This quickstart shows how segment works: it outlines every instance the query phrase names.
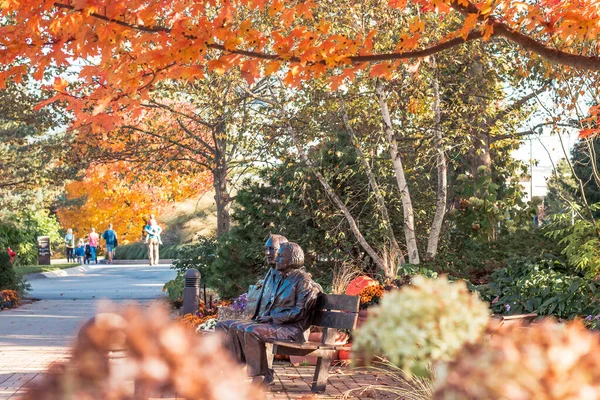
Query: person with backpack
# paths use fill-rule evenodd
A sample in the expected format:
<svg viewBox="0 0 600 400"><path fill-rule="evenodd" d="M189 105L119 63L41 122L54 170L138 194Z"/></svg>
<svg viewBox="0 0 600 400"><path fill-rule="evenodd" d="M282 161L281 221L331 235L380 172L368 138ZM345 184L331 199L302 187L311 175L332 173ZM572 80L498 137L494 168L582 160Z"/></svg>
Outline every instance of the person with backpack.
<svg viewBox="0 0 600 400"><path fill-rule="evenodd" d="M102 238L106 241L106 249L108 257L108 264L112 264L113 259L114 255L114 251L118 244L118 240L117 233L113 229L113 225L109 224L107 230L102 234Z"/></svg>

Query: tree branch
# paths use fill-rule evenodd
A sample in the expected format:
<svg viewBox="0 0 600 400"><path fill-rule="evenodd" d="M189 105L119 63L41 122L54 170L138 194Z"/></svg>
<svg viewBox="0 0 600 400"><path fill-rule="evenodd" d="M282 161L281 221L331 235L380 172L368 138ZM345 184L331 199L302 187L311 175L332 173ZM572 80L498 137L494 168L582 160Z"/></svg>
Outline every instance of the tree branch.
<svg viewBox="0 0 600 400"><path fill-rule="evenodd" d="M530 37L515 31L504 24L480 15L479 21L491 24L493 28L492 36L502 36L526 49L535 53L555 63L582 69L596 71L600 70L600 56L586 56L574 54L551 48L540 42ZM351 63L374 62L418 58L429 56L472 40L483 38L484 33L480 31L471 31L465 38L457 37L424 49L404 52L388 53L347 57ZM297 56L291 57L285 57L279 55L239 49L227 49L224 45L213 43L206 43L206 47L232 54L236 54L257 59L301 62L301 57ZM150 33L171 33L171 28L156 25L150 26L129 23L122 20L112 18L96 13L90 13L89 16L110 23L114 23L138 31ZM454 2L449 5L464 15L480 13L472 3L467 6L462 6L458 2ZM69 4L55 2L54 7L79 12L85 11ZM200 38L192 35L185 35L186 39L193 40ZM313 64L324 64L326 61L320 61Z"/></svg>
<svg viewBox="0 0 600 400"><path fill-rule="evenodd" d="M512 134L501 135L490 138L490 143L494 143L501 140L518 138L519 137L526 136L538 133L537 130L543 127L548 125L564 127L573 128L579 129L579 127L573 124L569 123L564 123L547 122L541 123L536 125L530 129L526 130L527 131L516 132Z"/></svg>

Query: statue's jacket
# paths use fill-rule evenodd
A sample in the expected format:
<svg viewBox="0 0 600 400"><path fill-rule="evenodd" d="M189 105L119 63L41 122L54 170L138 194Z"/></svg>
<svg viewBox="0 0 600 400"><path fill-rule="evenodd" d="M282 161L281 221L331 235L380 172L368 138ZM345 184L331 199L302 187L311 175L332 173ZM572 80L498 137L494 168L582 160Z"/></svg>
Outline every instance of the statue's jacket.
<svg viewBox="0 0 600 400"><path fill-rule="evenodd" d="M292 339L298 341L304 341L304 337L303 333L310 327L313 311L316 304L318 295L321 291L320 288L302 268L290 271L287 275L282 275L271 298L262 300L267 301L264 315L270 315L273 319L273 323L277 328L277 339Z"/></svg>
<svg viewBox="0 0 600 400"><path fill-rule="evenodd" d="M265 315L269 300L271 299L271 297L275 292L280 279L281 279L281 273L274 268L270 267L262 283L260 291L256 301L256 310L252 313L251 318L254 319L259 315Z"/></svg>

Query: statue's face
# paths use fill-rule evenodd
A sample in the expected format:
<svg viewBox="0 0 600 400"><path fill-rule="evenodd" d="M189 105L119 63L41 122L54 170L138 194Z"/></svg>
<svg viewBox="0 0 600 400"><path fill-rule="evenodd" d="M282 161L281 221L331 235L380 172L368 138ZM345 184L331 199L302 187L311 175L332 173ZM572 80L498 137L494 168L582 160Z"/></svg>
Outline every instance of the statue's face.
<svg viewBox="0 0 600 400"><path fill-rule="evenodd" d="M275 248L275 244L270 236L269 238L265 244L265 254L267 261L269 265L275 265L276 263L276 256L277 252L279 249L279 247Z"/></svg>
<svg viewBox="0 0 600 400"><path fill-rule="evenodd" d="M276 270L284 272L292 268L292 250L287 247L282 247L277 251L276 264Z"/></svg>

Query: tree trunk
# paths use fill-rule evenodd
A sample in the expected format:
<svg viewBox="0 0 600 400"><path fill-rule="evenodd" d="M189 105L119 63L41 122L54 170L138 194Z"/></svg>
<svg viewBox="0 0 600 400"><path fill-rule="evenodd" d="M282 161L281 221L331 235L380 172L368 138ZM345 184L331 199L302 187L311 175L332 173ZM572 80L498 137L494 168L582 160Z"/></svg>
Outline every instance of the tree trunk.
<svg viewBox="0 0 600 400"><path fill-rule="evenodd" d="M355 237L361 246L373 260L377 267L387 274L386 263L368 243L362 234L354 218L351 214L349 210L325 179L308 157L296 136L293 128L289 122L287 122L287 130L294 144L297 149L301 159L305 162L312 173L316 176L328 195L342 212L344 215ZM386 278L395 278L395 276L391 277L386 275Z"/></svg>
<svg viewBox="0 0 600 400"><path fill-rule="evenodd" d="M434 114L434 133L433 142L437 155L437 194L436 209L429 236L426 255L427 259L434 259L436 255L444 218L446 212L447 194L447 166L445 154L443 146L443 140L441 128L441 109L439 83L435 58L433 58L434 78L433 77L434 100L433 106Z"/></svg>
<svg viewBox="0 0 600 400"><path fill-rule="evenodd" d="M474 107L471 117L471 131L469 136L471 137L470 166L471 172L475 188L475 196L485 197L488 191L481 187L480 180L482 177L491 175L492 166L489 125L491 121L487 113L487 107L485 86L480 86L475 84L471 86L468 94L471 98L470 102ZM471 62L469 68L469 74L472 82L485 82L486 80L484 65L480 57L476 56Z"/></svg>
<svg viewBox="0 0 600 400"><path fill-rule="evenodd" d="M366 159L354 132L351 126L342 100L340 98L340 105L342 113L342 119L346 128L347 133L350 138L352 143L356 150L360 161L368 178L370 185L374 193L378 205L380 209L390 243L391 249L390 259L386 260L390 271L390 275L395 275L395 265L391 265L398 259L401 265L405 262L405 260L394 234L385 200L382 194L378 183L367 160Z"/></svg>
<svg viewBox="0 0 600 400"><path fill-rule="evenodd" d="M403 168L401 157L398 151L397 143L393 129L387 103L384 97L383 88L379 80L376 85L376 92L378 96L382 116L389 145L391 158L393 163L395 173L400 192L403 207L404 229L408 254L409 264L420 264L419 254L417 245L414 224L414 212L410 194Z"/></svg>
<svg viewBox="0 0 600 400"><path fill-rule="evenodd" d="M489 175L491 172L492 164L490 142L490 138L485 129L480 129L479 127L475 127L472 135L471 136L472 149L470 152L470 166L472 175L476 186L479 184L479 180L482 176ZM476 193L480 192L479 187Z"/></svg>
<svg viewBox="0 0 600 400"><path fill-rule="evenodd" d="M215 197L217 212L217 238L230 230L230 199L227 187L228 168L226 155L227 145L227 141L225 133L225 123L220 123L215 127L213 136L215 152L214 155L214 166L212 171L213 175L213 184L215 191Z"/></svg>

